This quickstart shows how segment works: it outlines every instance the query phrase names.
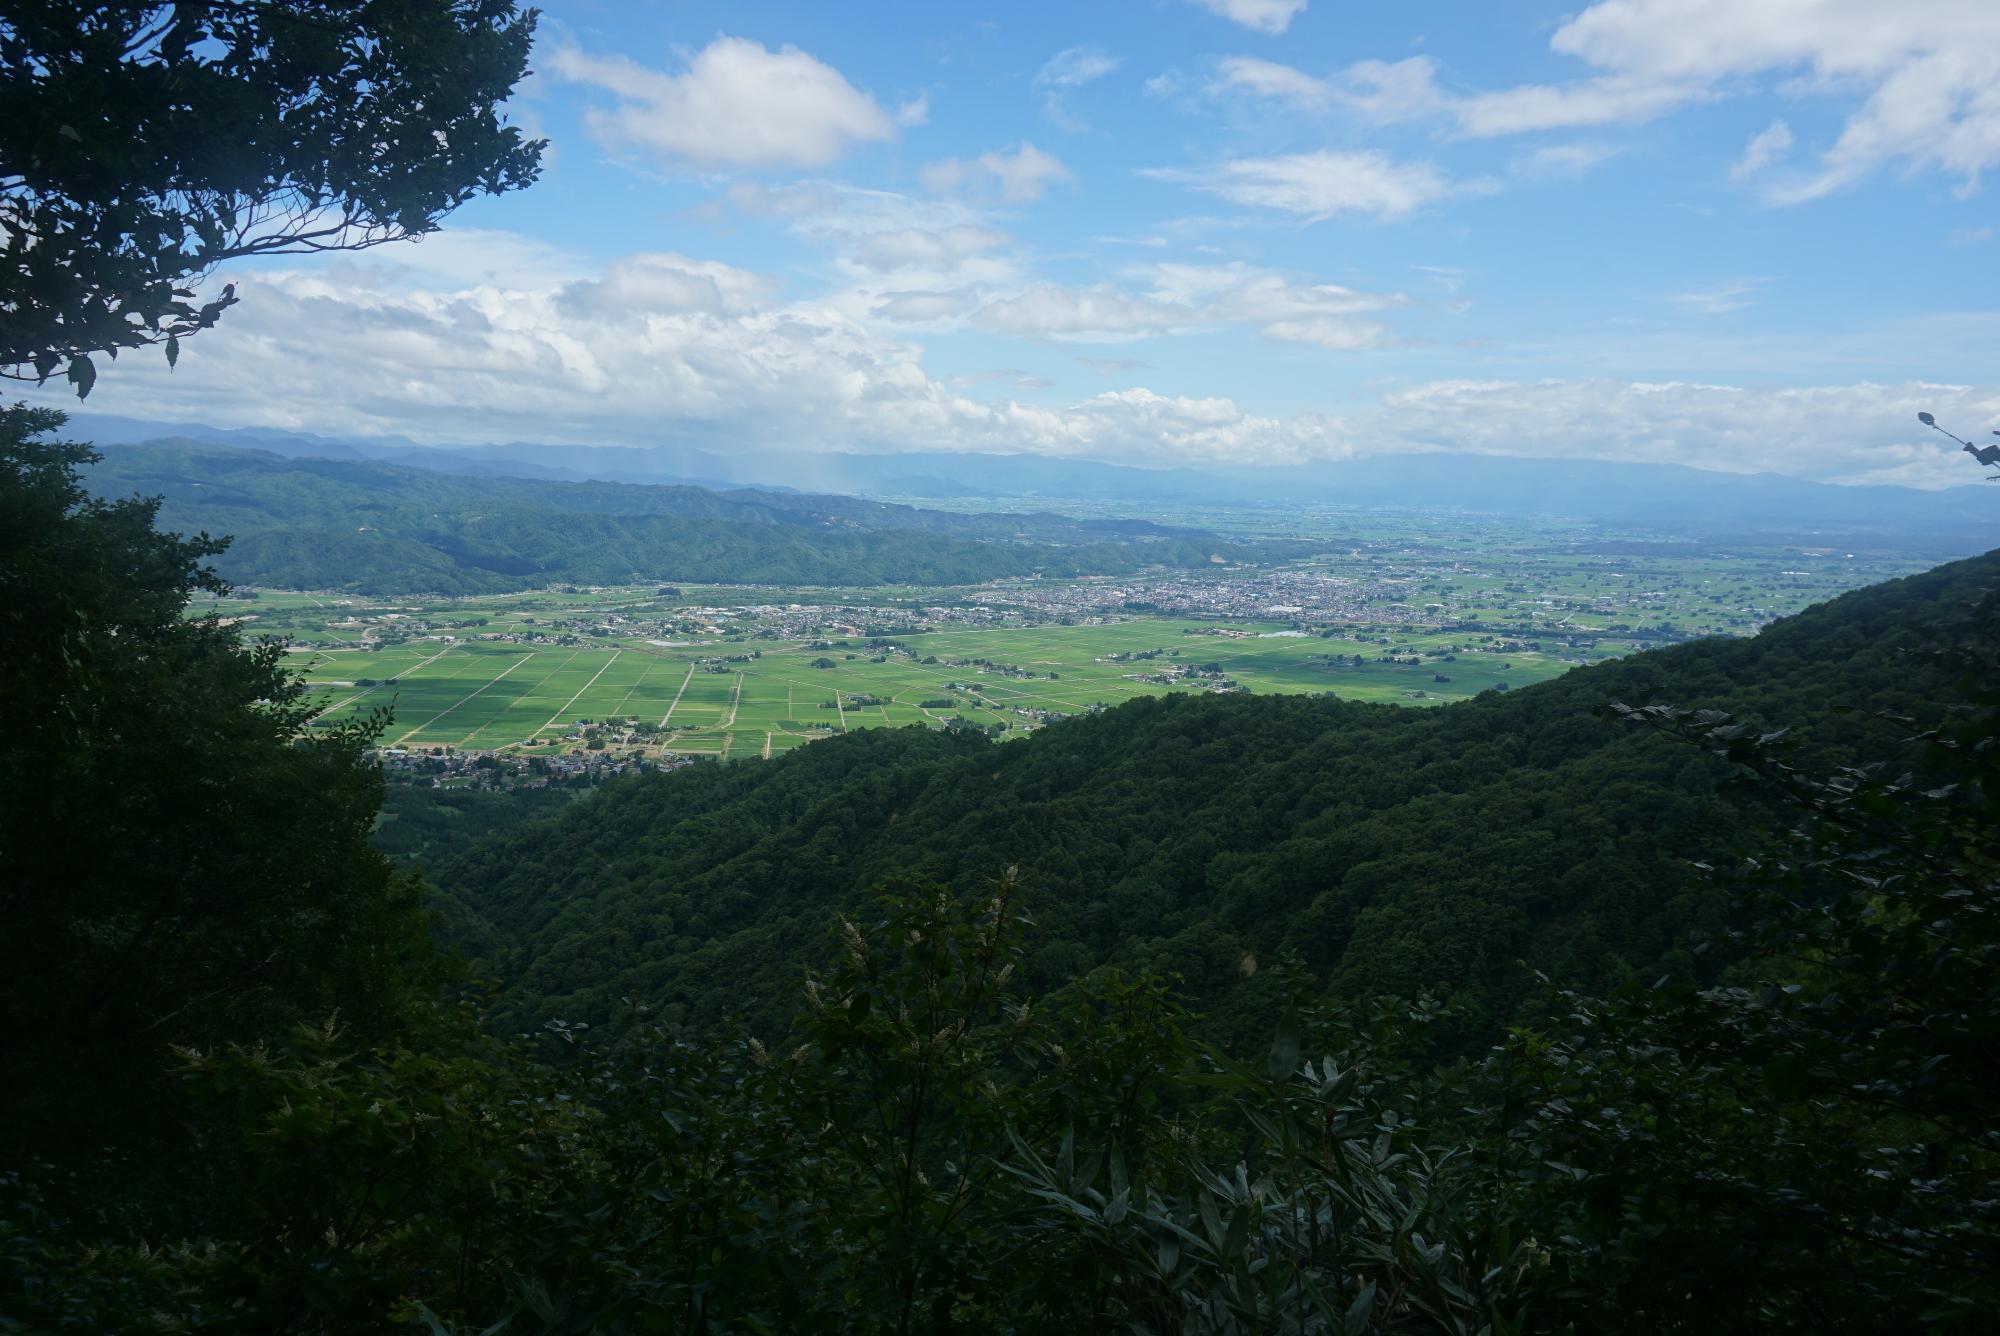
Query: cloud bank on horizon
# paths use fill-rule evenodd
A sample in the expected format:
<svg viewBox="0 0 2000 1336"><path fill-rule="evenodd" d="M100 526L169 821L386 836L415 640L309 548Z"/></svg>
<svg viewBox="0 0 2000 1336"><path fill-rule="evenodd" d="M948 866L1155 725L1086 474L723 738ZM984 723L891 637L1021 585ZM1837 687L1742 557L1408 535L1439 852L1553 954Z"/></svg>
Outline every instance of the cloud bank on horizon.
<svg viewBox="0 0 2000 1336"><path fill-rule="evenodd" d="M177 370L129 358L103 376L89 407L136 416L453 441L698 442L712 449L946 449L1040 452L1145 464L1276 464L1409 449L1632 460L1932 487L1974 480L1913 418L1920 407L1969 432L2000 426L2000 288L1984 173L2000 163L2000 5L1986 0L1601 0L1572 13L1460 0L1414 13L1294 0L1141 0L1106 6L876 7L678 5L666 11L550 3L516 119L552 141L550 168L534 191L467 207L443 233L391 251L237 269L242 305L186 350Z"/></svg>

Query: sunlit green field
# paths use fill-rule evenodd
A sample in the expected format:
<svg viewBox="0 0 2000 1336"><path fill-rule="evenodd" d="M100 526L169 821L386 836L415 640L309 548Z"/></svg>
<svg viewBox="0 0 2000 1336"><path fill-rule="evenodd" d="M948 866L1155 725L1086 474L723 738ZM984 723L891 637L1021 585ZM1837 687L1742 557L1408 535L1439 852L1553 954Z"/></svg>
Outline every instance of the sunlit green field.
<svg viewBox="0 0 2000 1336"><path fill-rule="evenodd" d="M505 750L589 745L739 758L770 755L831 734L869 726L942 725L955 718L1008 733L1140 695L1209 689L1216 676L1173 682L1140 680L1181 664L1206 665L1249 692L1333 693L1343 698L1427 706L1548 679L1572 666L1692 635L1741 634L1842 590L1921 568L1921 561L1800 547L1722 551L1523 526L1403 516L1299 566L1350 581L1369 591L1331 638L1295 633L1289 621L1193 620L1129 611L1101 624L1060 625L1062 583L1017 582L975 587L837 589L675 585L549 589L458 599L259 590L191 609L242 618L247 632L286 638L330 720L387 707L394 715L382 738L387 746ZM897 626L918 621L937 629L895 637L888 653L832 626ZM1502 651L1490 633L1437 626L1515 627ZM1269 573L1217 572L1215 588Z"/></svg>
<svg viewBox="0 0 2000 1336"><path fill-rule="evenodd" d="M1215 636L1213 623L1147 619L1097 626L941 631L896 638L907 652L883 654L860 643L815 650L797 642L732 640L666 648L632 641L576 646L421 641L383 650L305 650L296 655L329 719L388 706L394 718L382 738L388 746L488 749L576 745L586 724L606 727L614 745L631 745L630 721L660 728L648 747L737 758L767 755L834 733L865 727L943 724L953 716L1015 732L1031 729L1041 721L1029 711L1069 714L1167 690L1203 690L1207 679L1172 685L1137 680L1181 662L1210 665L1251 692L1333 692L1343 698L1429 704L1469 697L1503 682L1516 687L1555 676L1569 665L1549 653L1460 653L1453 662L1427 657L1419 664L1374 663L1386 649L1377 643L1284 634L1281 624L1236 624L1242 638ZM1464 636L1395 636L1396 648L1465 642ZM1156 659L1110 662L1111 654L1156 651ZM754 654L747 662L699 662Z"/></svg>

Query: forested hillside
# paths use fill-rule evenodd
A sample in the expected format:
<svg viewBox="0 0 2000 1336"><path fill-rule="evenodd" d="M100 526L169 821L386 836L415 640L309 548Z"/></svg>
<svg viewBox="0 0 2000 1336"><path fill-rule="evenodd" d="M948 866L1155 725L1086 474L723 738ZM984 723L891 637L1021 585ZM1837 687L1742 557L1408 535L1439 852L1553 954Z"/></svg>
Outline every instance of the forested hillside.
<svg viewBox="0 0 2000 1336"><path fill-rule="evenodd" d="M1844 597L1744 641L1694 642L1426 713L1290 697L1145 699L1002 745L964 733L856 733L759 766L718 765L609 787L445 864L432 901L475 973L433 954L415 882L364 846L382 783L363 755L370 724L300 738L308 712L276 646L246 647L239 627L183 614L215 543L157 535L150 504L93 502L76 483L84 448L39 441L55 414L0 411L15 697L1 861L21 932L0 995L11 1029L0 1146L0 1326L27 1331L1074 1331L1596 1332L1623 1328L1883 1331L1903 1318L1975 1330L1995 1269L1994 923L1996 554ZM391 834L419 857L445 832L423 820ZM1650 698L1744 715L1644 706L1614 723L1599 707ZM441 819L505 825L490 794ZM1700 872L1741 848L1760 855L1734 878ZM1761 725L1798 724L1796 749Z"/></svg>
<svg viewBox="0 0 2000 1336"><path fill-rule="evenodd" d="M520 445L413 463L280 434L93 451L48 404L0 405L0 1336L770 1336L775 1333L1397 1336L1987 1332L2000 1287L2000 550L1766 621L1886 566L1708 555L1691 578L1595 556L1738 525L1831 558L1848 534L1941 556L1992 540L1985 486L1918 496L1689 472L1661 460L1951 486L2000 469L1993 393L1962 318L1983 238L1921 214L1932 171L1990 167L1999 86L1985 6L1606 0L1568 18L1435 24L1397 40L1305 0L1147 6L1142 43L1069 5L985 33L950 6L866 18L798 5L732 35L676 6L597 5L544 33L514 0L8 1L0 17L0 376L172 416L680 441L719 452L620 458L678 486L577 481ZM1341 541L1335 503L1419 501L1637 517L1669 531L1565 538L1546 593L1457 528L1319 608L1491 609L1433 637L1185 625L1240 642L1030 652L969 599L909 631L806 589L769 646L730 654L675 588L637 594L700 639L592 649L628 621L594 591L557 590L515 619L373 607L334 620L316 588L461 594L640 580L845 585L1261 564ZM899 496L1170 494L1226 530L1211 483L1250 475L1312 543L1237 543L1153 523L947 513L780 490L804 478L705 470L764 443L934 451L880 466ZM1285 618L1296 570L1243 570L1244 580L1105 580L1101 607ZM1292 689L1370 690L1371 659L1464 691L1432 710L1230 690L1235 658L1295 665ZM1475 656L1599 656L1595 608L1624 646L1732 625L1763 632L1634 654L1510 692ZM481 208L419 260L358 264L542 173L545 123L565 146L560 197L512 222ZM1843 366L1866 329L1907 332L1853 385L1796 384L1799 366ZM349 671L270 634L345 623L373 647ZM726 761L746 708L801 745L762 763ZM970 446L1205 465L1184 475L1008 454L958 464ZM941 731L845 731L906 694ZM1800 140L1778 119L1805 70L1820 106ZM789 660L783 716L743 686ZM1674 38L1697 29L1730 59L1673 63ZM1089 678L1170 692L1091 708ZM1671 211L1762 125L1701 209ZM225 606L230 578L313 589ZM1228 583L1242 603L1179 602L1169 586ZM1505 138L1595 120L1588 145ZM1035 621L1094 621L1061 585ZM1598 246L1671 217L1675 244ZM1000 682L1060 684L1047 710ZM524 763L473 746L518 736Z"/></svg>
<svg viewBox="0 0 2000 1336"><path fill-rule="evenodd" d="M1589 989L1612 986L1636 973L1694 977L1687 930L1718 925L1714 898L1696 889L1687 862L1739 846L1760 814L1721 786L1729 768L1714 758L1617 725L1597 713L1613 701L1716 706L1793 732L1817 765L1886 753L1895 732L1871 711L1934 714L1947 689L1941 672L1910 652L1927 626L2000 573L1992 555L1841 597L1746 640L1706 640L1575 671L1555 681L1428 712L1300 697L1153 698L1047 728L1018 743L913 729L832 738L767 765L708 767L614 785L594 800L433 869L457 939L504 980L510 1021L601 1020L626 996L705 1024L737 1012L768 1031L789 1019L801 971L823 948L832 911L857 912L879 880L913 874L970 889L1014 865L1035 921L1026 968L1031 987L1051 987L1106 961L1161 972L1241 1034L1268 1023L1268 968L1290 955L1338 998L1439 990L1462 1001L1468 1036L1514 1016L1535 969Z"/></svg>
<svg viewBox="0 0 2000 1336"><path fill-rule="evenodd" d="M1116 574L1154 565L1205 567L1223 561L1295 555L1297 544L1229 544L1202 533L1123 521L1078 521L1045 515L965 516L839 497L615 483L564 483L448 474L373 462L285 457L261 451L165 442L106 449L88 478L98 496L162 496L161 523L170 529L233 535L217 567L229 579L248 584L379 593L490 593L562 582L617 583L651 580L852 585L973 583L1002 576Z"/></svg>

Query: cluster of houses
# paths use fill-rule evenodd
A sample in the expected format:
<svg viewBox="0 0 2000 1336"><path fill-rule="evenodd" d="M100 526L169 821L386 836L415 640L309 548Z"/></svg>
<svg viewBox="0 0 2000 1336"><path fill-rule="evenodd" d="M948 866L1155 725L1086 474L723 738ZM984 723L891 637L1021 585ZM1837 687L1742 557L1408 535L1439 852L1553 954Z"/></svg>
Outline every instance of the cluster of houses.
<svg viewBox="0 0 2000 1336"><path fill-rule="evenodd" d="M528 756L484 750L464 750L443 746L414 748L388 747L376 750L375 758L391 781L439 787L505 790L584 784L593 785L618 775L670 770L695 763L702 758L669 754L659 757L603 752L552 752L546 755Z"/></svg>

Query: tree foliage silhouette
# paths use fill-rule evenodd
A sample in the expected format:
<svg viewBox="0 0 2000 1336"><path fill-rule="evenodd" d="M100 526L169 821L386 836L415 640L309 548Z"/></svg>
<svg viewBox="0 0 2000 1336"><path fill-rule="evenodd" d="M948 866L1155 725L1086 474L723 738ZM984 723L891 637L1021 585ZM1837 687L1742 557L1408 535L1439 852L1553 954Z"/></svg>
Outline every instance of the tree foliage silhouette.
<svg viewBox="0 0 2000 1336"><path fill-rule="evenodd" d="M72 3L67 0L19 0L0 11L0 374L40 382L62 369L80 397L87 396L101 371L93 357L160 343L171 366L184 338L213 326L237 297L232 283L204 301L194 286L222 264L248 257L360 249L431 232L445 214L478 195L519 189L537 178L542 147L505 122L498 108L525 73L536 15L507 0L440 0L395 5L363 0L216 0L195 4Z"/></svg>

